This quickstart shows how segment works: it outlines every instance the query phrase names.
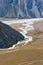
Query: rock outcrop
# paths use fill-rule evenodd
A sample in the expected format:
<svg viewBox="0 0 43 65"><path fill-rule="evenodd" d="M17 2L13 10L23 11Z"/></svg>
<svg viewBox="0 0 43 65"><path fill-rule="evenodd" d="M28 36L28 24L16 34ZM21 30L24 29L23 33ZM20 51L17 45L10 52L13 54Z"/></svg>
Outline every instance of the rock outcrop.
<svg viewBox="0 0 43 65"><path fill-rule="evenodd" d="M13 47L11 46L15 44L19 41L22 41L24 38L24 36L14 29L12 29L9 25L3 24L5 23L0 22L0 48L6 48Z"/></svg>

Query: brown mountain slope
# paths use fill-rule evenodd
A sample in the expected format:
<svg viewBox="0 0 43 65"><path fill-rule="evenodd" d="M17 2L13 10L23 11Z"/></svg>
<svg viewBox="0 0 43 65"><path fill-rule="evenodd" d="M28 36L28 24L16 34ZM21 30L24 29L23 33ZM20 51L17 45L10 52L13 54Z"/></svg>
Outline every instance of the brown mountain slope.
<svg viewBox="0 0 43 65"><path fill-rule="evenodd" d="M33 30L28 32L28 35L29 35L29 33L30 33L30 35L32 35L33 36L33 41L29 43L31 43L30 45L27 45L23 47L15 50L9 50L9 53L2 53L0 52L0 65L43 65L43 24L38 22L37 24L36 23L34 23L36 25L34 26L35 29L34 31ZM32 33L32 32L34 32ZM10 52L10 51L12 51ZM30 32L31 32L31 33ZM8 52L8 51L7 52Z"/></svg>

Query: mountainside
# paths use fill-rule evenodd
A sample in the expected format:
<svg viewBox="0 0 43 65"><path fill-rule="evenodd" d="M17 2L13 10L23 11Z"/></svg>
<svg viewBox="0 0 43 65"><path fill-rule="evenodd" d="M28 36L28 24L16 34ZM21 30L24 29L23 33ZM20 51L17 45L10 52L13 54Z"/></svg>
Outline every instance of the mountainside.
<svg viewBox="0 0 43 65"><path fill-rule="evenodd" d="M0 17L3 18L42 18L43 16L43 0L0 0Z"/></svg>
<svg viewBox="0 0 43 65"><path fill-rule="evenodd" d="M11 46L15 44L19 41L22 41L24 38L25 37L21 35L23 34L21 34L15 30L13 29L9 26L5 24L0 22L0 48L6 48L13 47Z"/></svg>

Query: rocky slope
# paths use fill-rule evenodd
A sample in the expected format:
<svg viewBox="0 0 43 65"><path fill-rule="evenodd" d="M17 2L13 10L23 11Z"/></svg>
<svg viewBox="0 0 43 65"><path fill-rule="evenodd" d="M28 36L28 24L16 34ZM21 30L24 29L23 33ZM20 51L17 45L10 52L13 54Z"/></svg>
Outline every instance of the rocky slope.
<svg viewBox="0 0 43 65"><path fill-rule="evenodd" d="M0 23L0 48L8 48L17 43L18 41L22 41L24 38L24 36L18 32L14 29L13 29L9 26L1 22Z"/></svg>
<svg viewBox="0 0 43 65"><path fill-rule="evenodd" d="M38 18L43 17L43 0L0 0L0 17L9 18Z"/></svg>

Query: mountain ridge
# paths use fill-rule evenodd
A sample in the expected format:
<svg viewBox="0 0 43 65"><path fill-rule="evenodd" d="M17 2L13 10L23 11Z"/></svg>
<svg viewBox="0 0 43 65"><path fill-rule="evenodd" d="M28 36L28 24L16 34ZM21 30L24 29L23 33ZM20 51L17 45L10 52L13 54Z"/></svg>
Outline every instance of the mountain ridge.
<svg viewBox="0 0 43 65"><path fill-rule="evenodd" d="M17 18L21 19L24 18L22 19L27 18L43 18L43 0L0 0L0 18Z"/></svg>

